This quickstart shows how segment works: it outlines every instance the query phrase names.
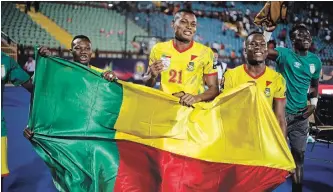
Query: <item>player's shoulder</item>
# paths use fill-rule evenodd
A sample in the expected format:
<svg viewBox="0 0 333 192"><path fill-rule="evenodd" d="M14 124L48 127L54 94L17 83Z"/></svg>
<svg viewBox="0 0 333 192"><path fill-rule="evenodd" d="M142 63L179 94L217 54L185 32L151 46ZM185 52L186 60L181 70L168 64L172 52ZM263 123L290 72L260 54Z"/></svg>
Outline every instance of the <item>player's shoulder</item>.
<svg viewBox="0 0 333 192"><path fill-rule="evenodd" d="M172 45L173 41L172 43L172 40L168 40L170 41L159 42L155 44L152 48L152 50L159 50L163 49L161 50L169 49Z"/></svg>
<svg viewBox="0 0 333 192"><path fill-rule="evenodd" d="M278 77L276 76L282 75L273 69L267 66L266 65L266 69L265 73L271 76Z"/></svg>
<svg viewBox="0 0 333 192"><path fill-rule="evenodd" d="M321 65L321 61L319 57L315 54L309 51L308 54L309 54L309 58L311 58L311 60L315 61L315 64Z"/></svg>
<svg viewBox="0 0 333 192"><path fill-rule="evenodd" d="M281 82L281 81L284 82L284 78L281 73L280 73L269 67L266 67L266 72L265 72L267 76L268 76L272 79L276 81Z"/></svg>
<svg viewBox="0 0 333 192"><path fill-rule="evenodd" d="M194 41L194 45L193 48L194 50L199 52L206 53L210 54L210 53L212 54L213 52L211 48L205 45L198 42Z"/></svg>
<svg viewBox="0 0 333 192"><path fill-rule="evenodd" d="M245 70L244 65L240 65L234 68L229 69L225 72L232 76L236 75L237 76L238 76L242 73L240 72L245 72Z"/></svg>
<svg viewBox="0 0 333 192"><path fill-rule="evenodd" d="M282 47L276 47L275 50L279 53L292 53L292 50L288 48Z"/></svg>
<svg viewBox="0 0 333 192"><path fill-rule="evenodd" d="M1 51L1 57L4 58L9 58L9 55L8 55L4 52Z"/></svg>

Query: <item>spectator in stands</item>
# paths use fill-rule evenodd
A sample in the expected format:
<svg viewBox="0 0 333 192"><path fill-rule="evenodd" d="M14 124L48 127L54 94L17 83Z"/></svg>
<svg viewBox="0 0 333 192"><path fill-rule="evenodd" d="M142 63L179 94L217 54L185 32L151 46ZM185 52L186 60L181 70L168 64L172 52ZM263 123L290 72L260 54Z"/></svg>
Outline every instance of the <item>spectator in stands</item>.
<svg viewBox="0 0 333 192"><path fill-rule="evenodd" d="M326 30L324 34L325 34L325 40L327 43L330 42L331 38L331 30L327 29L329 30Z"/></svg>
<svg viewBox="0 0 333 192"><path fill-rule="evenodd" d="M35 4L34 5L35 11L36 13L40 11L39 10L40 2L38 1L33 1L35 2L29 1L26 2L25 13L29 13L27 12L31 11L31 3Z"/></svg>
<svg viewBox="0 0 333 192"><path fill-rule="evenodd" d="M208 101L214 99L219 94L218 87L217 73L216 69L213 69L213 53L210 48L193 41L193 38L196 32L197 26L197 20L195 14L189 10L180 10L175 14L172 22L172 26L174 31L174 39L166 42L157 43L153 48L150 54L149 65L147 72L144 79L146 85L150 87L154 87L158 76L161 75L161 89L168 94L173 94L177 93L177 96L180 97L180 104L190 107L195 103L203 101ZM203 81L208 86L208 90L204 91ZM199 65L203 67L198 68Z"/></svg>
<svg viewBox="0 0 333 192"><path fill-rule="evenodd" d="M312 28L313 30L312 35L317 36L318 34L318 33L320 26L319 13L320 12L316 11L313 18L312 17L313 23Z"/></svg>
<svg viewBox="0 0 333 192"><path fill-rule="evenodd" d="M190 1L185 1L184 4L184 9L191 10L192 8L192 2Z"/></svg>
<svg viewBox="0 0 333 192"><path fill-rule="evenodd" d="M31 78L33 76L35 69L35 60L31 57L29 57L27 62L25 63L24 67L25 71L27 71Z"/></svg>
<svg viewBox="0 0 333 192"><path fill-rule="evenodd" d="M309 50L310 52L315 53L317 49L314 43L312 42L310 47Z"/></svg>
<svg viewBox="0 0 333 192"><path fill-rule="evenodd" d="M280 40L285 42L286 40L287 33L287 29L285 28L283 28L279 34L278 37Z"/></svg>
<svg viewBox="0 0 333 192"><path fill-rule="evenodd" d="M217 50L221 49L220 48L220 44L216 41L214 41L212 45L213 48Z"/></svg>
<svg viewBox="0 0 333 192"><path fill-rule="evenodd" d="M331 76L329 79L321 81L321 84L324 84L333 85L333 70L331 70L331 73L330 71L329 76Z"/></svg>
<svg viewBox="0 0 333 192"><path fill-rule="evenodd" d="M236 65L236 60L237 56L236 58L236 53L234 49L233 49L230 54L230 68L234 68Z"/></svg>
<svg viewBox="0 0 333 192"><path fill-rule="evenodd" d="M224 82L224 76L223 76L227 69L227 64L223 62L219 61L218 56L219 58L218 51L218 50L214 48L211 48L214 54L214 62L213 64L215 69L217 69L218 73L218 84L220 88L221 89Z"/></svg>

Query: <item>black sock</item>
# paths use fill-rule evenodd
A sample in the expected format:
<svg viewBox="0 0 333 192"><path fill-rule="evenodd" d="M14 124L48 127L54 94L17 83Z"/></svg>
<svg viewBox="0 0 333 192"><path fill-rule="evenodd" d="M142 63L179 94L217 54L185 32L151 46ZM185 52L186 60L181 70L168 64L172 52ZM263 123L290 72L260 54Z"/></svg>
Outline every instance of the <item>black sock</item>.
<svg viewBox="0 0 333 192"><path fill-rule="evenodd" d="M302 192L302 184L300 183L293 183L292 186L292 192Z"/></svg>

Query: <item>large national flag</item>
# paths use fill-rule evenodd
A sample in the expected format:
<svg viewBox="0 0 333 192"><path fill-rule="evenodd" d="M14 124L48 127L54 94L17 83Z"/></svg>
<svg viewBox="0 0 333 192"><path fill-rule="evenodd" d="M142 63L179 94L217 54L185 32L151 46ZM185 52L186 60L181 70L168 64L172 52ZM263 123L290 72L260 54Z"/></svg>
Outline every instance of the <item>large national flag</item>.
<svg viewBox="0 0 333 192"><path fill-rule="evenodd" d="M227 93L223 93L212 102L195 104L193 109L178 104L178 98L150 88L121 81L117 83L104 80L99 73L79 64L53 57L47 58L38 57L34 82L35 86L33 101L28 125L34 133L32 143L36 151L49 167L56 187L61 191L102 191L183 192L213 192L228 191L241 192L270 190L282 183L290 170L295 168L292 156L274 115L263 94L259 92L254 84L245 84Z"/></svg>

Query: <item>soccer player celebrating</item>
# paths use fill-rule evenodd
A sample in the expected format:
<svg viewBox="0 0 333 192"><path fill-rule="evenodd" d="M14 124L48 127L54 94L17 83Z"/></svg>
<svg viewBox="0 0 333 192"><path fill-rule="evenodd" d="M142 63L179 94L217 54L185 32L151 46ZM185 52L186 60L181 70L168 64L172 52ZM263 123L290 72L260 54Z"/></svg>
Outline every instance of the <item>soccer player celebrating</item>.
<svg viewBox="0 0 333 192"><path fill-rule="evenodd" d="M74 37L71 43L71 48L70 50L73 56L73 60L94 70L100 72L104 72L103 77L108 80L112 81L117 78L113 71L105 71L101 69L95 67L89 64L91 60L92 53L91 42L89 38L87 36L83 35L79 35ZM45 47L41 47L38 52L41 56L50 56L50 51Z"/></svg>
<svg viewBox="0 0 333 192"><path fill-rule="evenodd" d="M308 117L314 112L318 99L318 83L322 64L319 58L314 54L308 51L312 42L312 38L310 32L304 24L296 24L291 30L289 34L293 47L292 49L279 47L268 51L268 59L276 61L277 65L276 70L282 74L286 81L287 89L287 102L286 109L287 129L288 137L290 142L292 155L293 155L296 165L296 171L293 177L292 192L298 192L302 191L303 170L304 158L304 153L306 148L307 136L309 129ZM270 27L269 32L265 32L265 36L266 40L270 38L271 33L276 27ZM311 105L307 105L308 95L307 93L310 86L310 101Z"/></svg>
<svg viewBox="0 0 333 192"><path fill-rule="evenodd" d="M101 69L95 67L89 64L91 60L92 51L91 47L91 43L90 39L86 36L82 35L78 35L73 38L71 45L71 50L70 50L73 56L73 60L94 70L98 72L104 72L102 77L109 81L113 81L117 78L114 72L112 71L105 71ZM38 54L44 57L50 56L51 54L49 50L45 47L41 47L38 51ZM31 139L32 135L33 137L33 132L28 128L27 127L24 131L24 135L27 139Z"/></svg>
<svg viewBox="0 0 333 192"><path fill-rule="evenodd" d="M3 180L3 176L4 177L9 174L9 172L7 162L7 134L6 123L4 118L3 103L3 96L5 85L6 83L10 82L16 86L21 85L30 92L32 91L32 82L30 77L20 66L16 61L5 53L1 51L1 180ZM3 182L1 182L2 186Z"/></svg>
<svg viewBox="0 0 333 192"><path fill-rule="evenodd" d="M233 69L228 69L224 75L224 91L227 91L240 85L246 83L250 81L254 81L262 92L264 93L268 102L272 107L276 116L283 133L286 138L285 104L286 105L285 95L286 89L285 81L281 74L278 73L273 70L265 65L265 62L268 52L267 46L263 34L259 32L252 32L247 36L245 43L245 51L246 59L247 63L239 66Z"/></svg>
<svg viewBox="0 0 333 192"><path fill-rule="evenodd" d="M161 90L167 93L172 94L181 92L185 93L180 95L180 104L187 106L192 106L192 104L203 101L208 101L214 99L219 93L217 77L217 71L213 67L213 53L211 49L199 43L193 41L193 37L196 33L197 21L195 14L189 10L179 10L174 16L172 23L172 27L174 31L174 39L169 41L156 44L151 50L148 70L145 76L145 84L151 87L155 86L157 77L161 75ZM205 83L208 88L205 92L204 87Z"/></svg>

